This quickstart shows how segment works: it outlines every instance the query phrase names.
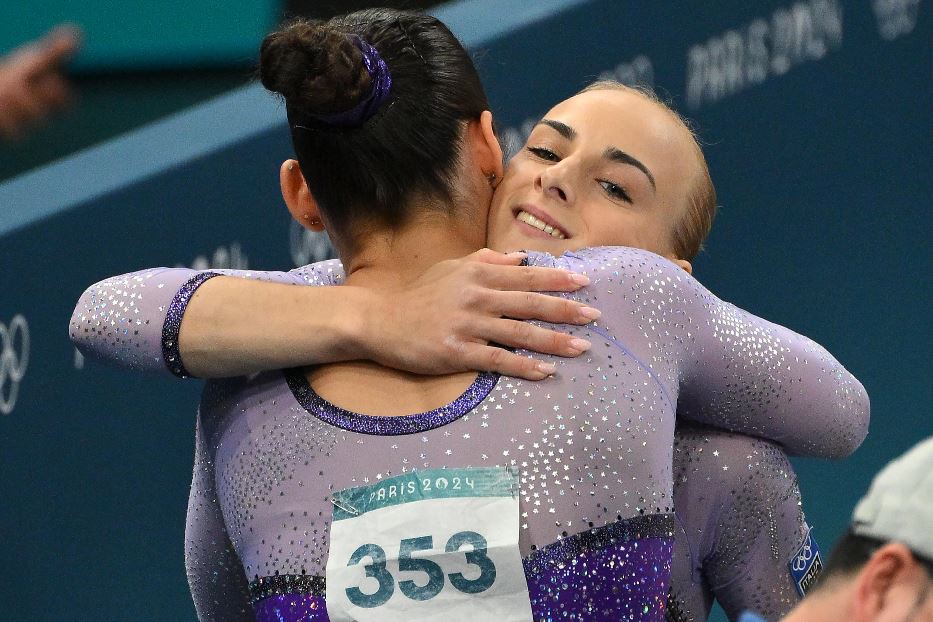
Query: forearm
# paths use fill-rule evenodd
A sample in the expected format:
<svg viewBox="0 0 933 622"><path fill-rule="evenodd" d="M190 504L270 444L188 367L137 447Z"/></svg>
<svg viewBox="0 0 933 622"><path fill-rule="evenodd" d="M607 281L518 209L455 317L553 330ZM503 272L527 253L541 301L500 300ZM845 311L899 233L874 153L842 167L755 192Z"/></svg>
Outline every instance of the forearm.
<svg viewBox="0 0 933 622"><path fill-rule="evenodd" d="M366 357L362 344L366 310L373 308L372 293L363 289L349 286L331 287L306 287L219 276L209 280L199 287L188 303L179 331L179 350L185 367L192 375L208 378L235 376L265 370L357 359Z"/></svg>
<svg viewBox="0 0 933 622"><path fill-rule="evenodd" d="M292 272L234 271L230 270L198 271L182 268L155 268L106 279L89 287L79 300L70 322L70 335L77 348L89 358L134 370L187 376L205 373L209 376L227 376L259 371L272 367L333 361L335 353L353 351L355 331L348 328L356 316L351 305L342 305L339 301L357 300L354 291L316 295L310 292L321 288L309 286L330 284L342 278L342 272L329 261ZM295 324L273 334L269 331L270 321L282 318L286 311L298 319ZM299 354L309 340L321 346L303 359ZM317 305L295 310L293 302L299 297ZM253 352L238 346L258 343L261 356L257 362ZM203 321L189 322L188 313L193 299L196 318ZM263 349L264 339L272 339L274 345ZM228 324L236 331L225 336ZM185 327L184 338L180 339L181 325ZM309 324L313 333L303 332ZM278 347L284 340L288 347ZM300 294L295 289L307 290Z"/></svg>

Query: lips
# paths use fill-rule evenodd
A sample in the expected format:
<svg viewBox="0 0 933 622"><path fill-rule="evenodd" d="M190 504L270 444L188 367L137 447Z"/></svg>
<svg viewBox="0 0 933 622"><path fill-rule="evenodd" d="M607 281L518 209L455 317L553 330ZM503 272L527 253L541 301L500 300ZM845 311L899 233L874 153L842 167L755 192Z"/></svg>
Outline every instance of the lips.
<svg viewBox="0 0 933 622"><path fill-rule="evenodd" d="M515 214L515 219L556 239L564 239L569 237L566 231L548 215L542 211L531 206L522 205Z"/></svg>

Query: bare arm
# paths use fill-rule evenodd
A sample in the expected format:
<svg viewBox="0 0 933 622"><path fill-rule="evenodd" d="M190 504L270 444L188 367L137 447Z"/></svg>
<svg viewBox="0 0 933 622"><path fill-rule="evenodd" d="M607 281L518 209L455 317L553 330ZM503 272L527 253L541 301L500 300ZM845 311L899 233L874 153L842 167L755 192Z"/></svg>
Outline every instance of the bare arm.
<svg viewBox="0 0 933 622"><path fill-rule="evenodd" d="M522 257L483 250L462 259L439 263L416 282L399 291L375 291L349 287L293 287L297 285L323 285L340 282L339 263L326 262L288 273L218 271L225 275L206 279L204 274L184 269L151 270L102 281L88 289L80 299L71 323L72 340L87 355L126 367L209 377L226 377L270 369L366 358L415 373L436 374L473 369L493 371L540 380L553 371L552 367L493 345L489 342L564 356L577 356L589 346L561 333L519 321L530 317L558 323L586 324L599 314L574 301L536 293L540 291L575 291L587 281L560 269L519 267Z"/></svg>

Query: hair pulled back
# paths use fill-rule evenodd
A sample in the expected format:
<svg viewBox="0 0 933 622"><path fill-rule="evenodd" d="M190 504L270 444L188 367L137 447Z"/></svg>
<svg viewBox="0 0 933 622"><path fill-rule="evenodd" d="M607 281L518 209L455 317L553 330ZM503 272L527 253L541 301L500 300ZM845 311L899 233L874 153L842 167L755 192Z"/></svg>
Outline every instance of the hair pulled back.
<svg viewBox="0 0 933 622"><path fill-rule="evenodd" d="M672 244L674 253L678 258L693 261L703 248L703 244L711 229L717 210L717 196L705 157L696 134L691 128L690 123L665 102L649 87L641 85L632 86L611 80L599 80L582 89L580 93L599 90L620 90L635 94L655 104L668 113L683 129L690 137L697 160L698 169L695 175L693 185L687 196L683 215L672 232Z"/></svg>
<svg viewBox="0 0 933 622"><path fill-rule="evenodd" d="M265 88L284 96L296 155L308 185L328 221L329 228L345 240L357 224L374 223L394 228L404 224L410 215L409 200L416 194L439 198L447 206L452 198L464 122L478 117L490 107L475 67L461 44L440 20L424 14L388 9L369 9L324 21L294 20L266 37L261 46L260 78ZM350 110L370 95L372 84L361 50L351 35L356 35L377 50L391 73L392 90L375 115L356 127L335 127L321 121L320 117Z"/></svg>

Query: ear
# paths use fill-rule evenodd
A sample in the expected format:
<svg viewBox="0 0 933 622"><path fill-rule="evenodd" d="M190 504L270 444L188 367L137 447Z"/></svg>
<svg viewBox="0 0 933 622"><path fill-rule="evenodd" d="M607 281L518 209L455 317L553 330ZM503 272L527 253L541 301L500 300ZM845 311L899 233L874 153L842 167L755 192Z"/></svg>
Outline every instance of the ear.
<svg viewBox="0 0 933 622"><path fill-rule="evenodd" d="M692 265L689 261L678 258L674 256L671 256L667 258L680 267L689 274L692 275Z"/></svg>
<svg viewBox="0 0 933 622"><path fill-rule="evenodd" d="M478 120L470 121L467 128L467 137L473 161L484 176L488 178L494 176L496 183L501 180L504 171L503 152L494 130L492 113L488 110L482 112Z"/></svg>
<svg viewBox="0 0 933 622"><path fill-rule="evenodd" d="M906 593L904 589L918 573L915 568L916 564L910 551L906 546L898 543L888 543L876 551L857 575L854 593L854 611L856 619L874 620L887 610L900 608L904 604Z"/></svg>
<svg viewBox="0 0 933 622"><path fill-rule="evenodd" d="M325 229L318 206L307 185L297 160L291 159L285 161L280 168L280 184L283 197L290 213L295 221L311 231L319 232Z"/></svg>

